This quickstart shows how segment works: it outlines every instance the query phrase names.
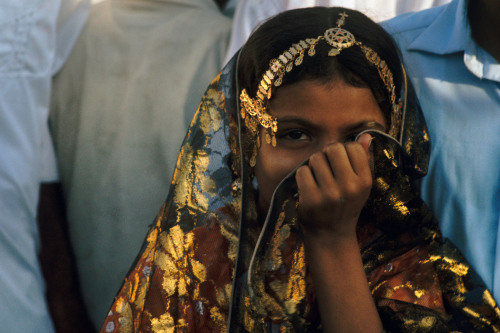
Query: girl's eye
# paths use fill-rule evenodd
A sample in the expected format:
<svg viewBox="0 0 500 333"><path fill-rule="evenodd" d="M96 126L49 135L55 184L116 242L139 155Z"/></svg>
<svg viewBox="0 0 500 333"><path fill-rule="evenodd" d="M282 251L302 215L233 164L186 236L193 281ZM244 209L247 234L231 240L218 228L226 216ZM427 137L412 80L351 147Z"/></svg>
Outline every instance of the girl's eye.
<svg viewBox="0 0 500 333"><path fill-rule="evenodd" d="M284 133L282 137L288 139L296 141L305 141L309 139L309 135L307 135L304 131L300 130L291 130L285 133Z"/></svg>

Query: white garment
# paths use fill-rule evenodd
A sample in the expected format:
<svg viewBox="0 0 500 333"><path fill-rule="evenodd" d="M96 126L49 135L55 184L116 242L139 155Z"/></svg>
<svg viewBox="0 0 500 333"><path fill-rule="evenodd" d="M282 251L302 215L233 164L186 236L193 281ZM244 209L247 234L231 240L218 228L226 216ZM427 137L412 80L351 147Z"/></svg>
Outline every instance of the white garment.
<svg viewBox="0 0 500 333"><path fill-rule="evenodd" d="M223 13L227 16L231 18L233 18L239 0L227 0L222 10Z"/></svg>
<svg viewBox="0 0 500 333"><path fill-rule="evenodd" d="M88 22L63 70L55 79L51 123L67 206L70 236L75 253L84 300L96 328L102 324L112 301L141 246L149 226L166 198L182 141L203 93L210 82L220 70L227 47L231 25L230 19L223 15L212 0L106 0L93 6Z"/></svg>
<svg viewBox="0 0 500 333"><path fill-rule="evenodd" d="M38 260L39 241L36 215L40 182L57 180L56 163L47 124L51 84L51 77L60 69L86 20L90 6L88 0L2 0L0 12L0 261L0 332L52 332L53 328L45 298L44 283Z"/></svg>
<svg viewBox="0 0 500 333"><path fill-rule="evenodd" d="M409 0L240 0L234 16L231 39L225 61L227 63L246 41L254 29L263 21L268 18L284 11L299 8L319 6L327 6L325 7L338 6L359 10L377 22L391 18L402 13L417 11L447 3L451 0L421 0L417 1Z"/></svg>

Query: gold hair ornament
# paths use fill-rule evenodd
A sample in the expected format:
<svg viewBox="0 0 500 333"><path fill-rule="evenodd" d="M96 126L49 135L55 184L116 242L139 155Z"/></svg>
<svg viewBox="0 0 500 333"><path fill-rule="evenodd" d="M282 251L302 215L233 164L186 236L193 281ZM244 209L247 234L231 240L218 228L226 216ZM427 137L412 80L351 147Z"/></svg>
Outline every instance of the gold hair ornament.
<svg viewBox="0 0 500 333"><path fill-rule="evenodd" d="M278 128L277 119L267 112L267 103L272 97L272 86L279 87L283 82L284 75L292 70L294 65L301 66L306 51L312 58L316 53L315 47L321 39L333 47L329 52L328 56L337 56L342 50L355 45L359 46L368 61L377 68L379 74L389 94L392 108L391 125L388 134L395 138L401 121L401 100L396 98L396 90L393 79L393 75L386 63L374 50L358 41L351 32L342 28L348 15L344 12L338 15L341 17L337 20L337 27L326 30L323 36L302 40L292 46L277 58L271 60L269 69L264 73L258 87L256 98L251 98L244 88L240 93L241 116L245 121L245 125L256 135L259 125L267 129L266 138L267 143L276 146L275 134ZM251 167L255 165L256 147L250 162ZM260 146L259 136L257 133L257 145Z"/></svg>

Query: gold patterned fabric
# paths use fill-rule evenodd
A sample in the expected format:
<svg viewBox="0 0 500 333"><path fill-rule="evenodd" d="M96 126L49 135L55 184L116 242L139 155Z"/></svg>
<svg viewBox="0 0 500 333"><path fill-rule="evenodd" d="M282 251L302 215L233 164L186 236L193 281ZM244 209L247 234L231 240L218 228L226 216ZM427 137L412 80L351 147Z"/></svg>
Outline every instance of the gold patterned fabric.
<svg viewBox="0 0 500 333"><path fill-rule="evenodd" d="M311 278L306 261L300 227L296 215L296 186L293 173L282 182L276 191L267 217L262 224L257 218L256 196L240 136L238 91L235 81L235 61L233 59L212 83L205 93L182 146L168 197L149 232L143 247L116 297L100 332L314 332L322 330ZM400 131L402 137L392 138L382 133L372 132L375 167L374 188L358 224L358 234L361 254L371 290L387 332L500 332L500 311L492 297L455 247L442 239L436 221L417 193L414 182L426 173L429 145L425 124L411 88L407 92L405 115Z"/></svg>

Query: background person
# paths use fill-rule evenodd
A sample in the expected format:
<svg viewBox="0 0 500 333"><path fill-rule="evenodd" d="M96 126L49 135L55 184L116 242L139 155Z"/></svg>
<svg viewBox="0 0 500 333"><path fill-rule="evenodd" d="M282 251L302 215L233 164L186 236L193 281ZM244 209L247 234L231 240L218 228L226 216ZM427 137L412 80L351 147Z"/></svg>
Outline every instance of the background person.
<svg viewBox="0 0 500 333"><path fill-rule="evenodd" d="M75 250L76 262L85 302L95 325L99 328L106 315L110 304L144 239L144 234L166 196L182 140L206 86L221 68L230 32L230 19L221 13L217 4L211 0L121 0L102 2L93 6L89 19L67 63L54 81L50 122L58 159L67 210L70 239Z"/></svg>
<svg viewBox="0 0 500 333"><path fill-rule="evenodd" d="M377 22L382 21L403 13L417 11L444 4L450 0L422 0L418 1L396 0L275 0L271 1L261 0L240 0L237 5L234 17L230 43L226 57L225 63L227 63L246 41L254 29L265 20L273 16L286 10L318 6L339 6L359 10Z"/></svg>
<svg viewBox="0 0 500 333"><path fill-rule="evenodd" d="M2 332L23 332L86 331L90 328L88 318L81 302L77 283L70 269L59 270L58 261L71 261L71 251L68 243L63 243L55 250L49 240L65 231L57 228L64 216L59 210L57 191L58 176L53 148L47 124L52 77L63 65L87 17L90 4L84 0L3 0L0 11L0 257L1 261L0 276L0 319ZM63 283L59 284L45 273L56 270ZM40 235L49 234L48 241L40 240Z"/></svg>
<svg viewBox="0 0 500 333"><path fill-rule="evenodd" d="M492 292L496 300L500 299L500 141L500 38L499 22L496 17L500 14L500 5L498 1L478 0L474 1L455 0L445 6L413 14L403 15L383 24L394 36L399 45L408 68L409 76L414 84L428 125L432 145L428 175L422 181L422 196L438 219L444 235L452 240L464 254Z"/></svg>

